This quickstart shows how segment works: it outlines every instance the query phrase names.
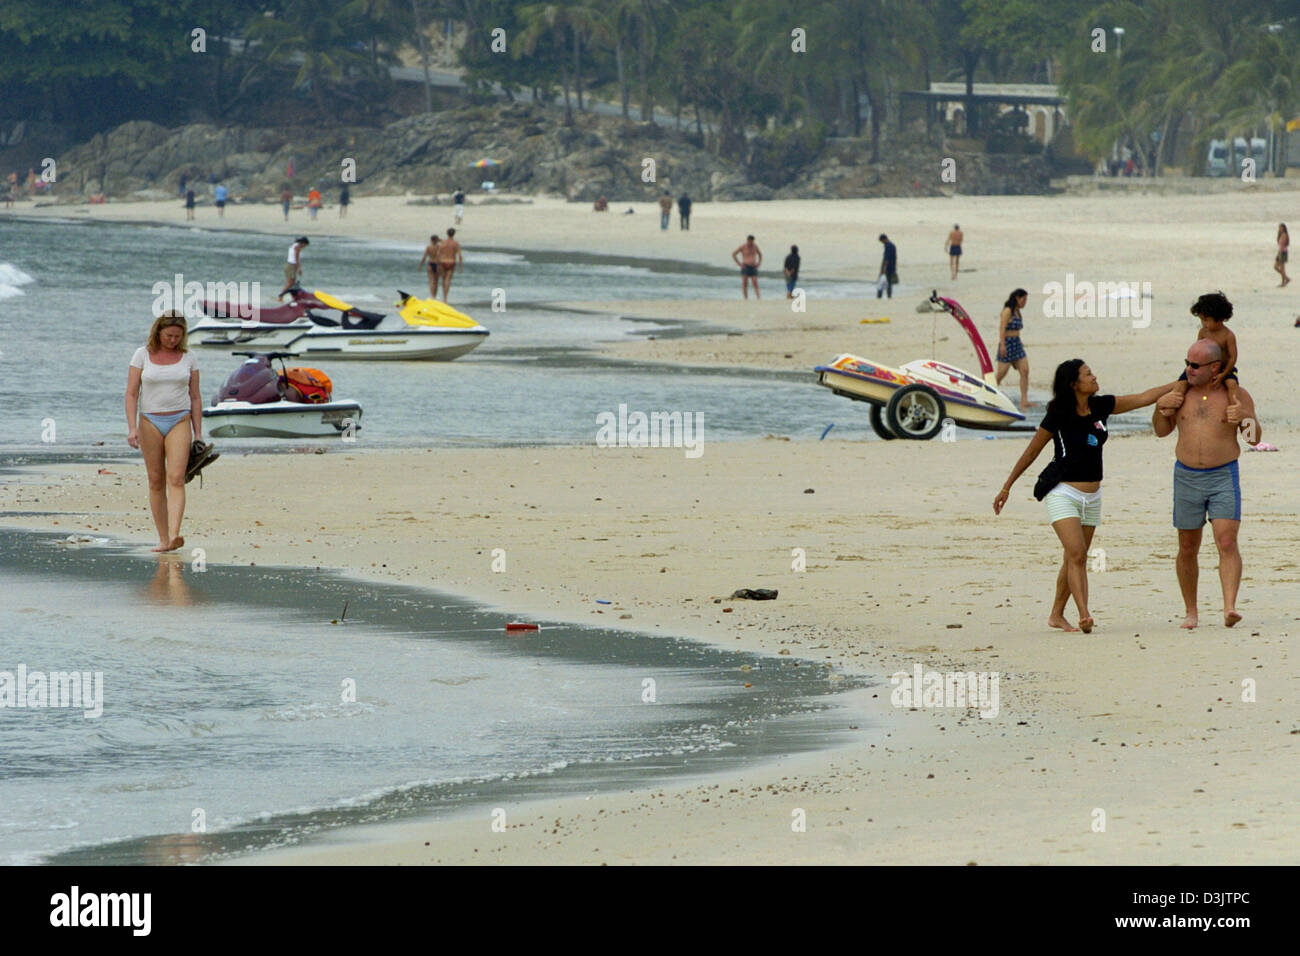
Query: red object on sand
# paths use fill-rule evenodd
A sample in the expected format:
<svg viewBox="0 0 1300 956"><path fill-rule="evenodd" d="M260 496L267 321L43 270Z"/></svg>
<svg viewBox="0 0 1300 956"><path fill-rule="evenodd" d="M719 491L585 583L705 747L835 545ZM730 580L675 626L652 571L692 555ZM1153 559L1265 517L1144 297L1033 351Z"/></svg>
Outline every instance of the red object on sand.
<svg viewBox="0 0 1300 956"><path fill-rule="evenodd" d="M535 631L539 630L539 626L535 624L520 622L508 622L505 628L506 632L515 631Z"/></svg>

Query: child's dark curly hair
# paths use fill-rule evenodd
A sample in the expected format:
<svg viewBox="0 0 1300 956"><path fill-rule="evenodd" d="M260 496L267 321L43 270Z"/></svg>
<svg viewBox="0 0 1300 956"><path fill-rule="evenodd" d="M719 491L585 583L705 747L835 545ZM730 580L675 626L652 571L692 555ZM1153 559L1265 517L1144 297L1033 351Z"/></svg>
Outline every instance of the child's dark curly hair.
<svg viewBox="0 0 1300 956"><path fill-rule="evenodd" d="M1230 319L1233 314L1233 306L1222 291L1201 295L1191 307L1190 311L1193 316L1215 319L1222 322Z"/></svg>

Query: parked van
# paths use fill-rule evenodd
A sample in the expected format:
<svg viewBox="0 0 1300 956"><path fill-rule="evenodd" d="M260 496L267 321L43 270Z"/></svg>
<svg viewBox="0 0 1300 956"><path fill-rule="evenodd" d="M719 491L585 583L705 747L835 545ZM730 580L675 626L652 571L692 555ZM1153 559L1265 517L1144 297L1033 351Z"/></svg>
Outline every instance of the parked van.
<svg viewBox="0 0 1300 956"><path fill-rule="evenodd" d="M1259 175L1267 171L1269 163L1267 142L1264 138L1254 137L1248 141L1243 137L1235 137L1232 142L1230 150L1227 140L1212 140L1208 148L1206 164L1206 175L1213 177L1237 176L1243 172L1243 161L1248 158L1254 159L1254 174Z"/></svg>
<svg viewBox="0 0 1300 956"><path fill-rule="evenodd" d="M1208 149L1206 164L1206 175L1213 177L1226 177L1232 174L1228 146L1226 140L1211 140Z"/></svg>

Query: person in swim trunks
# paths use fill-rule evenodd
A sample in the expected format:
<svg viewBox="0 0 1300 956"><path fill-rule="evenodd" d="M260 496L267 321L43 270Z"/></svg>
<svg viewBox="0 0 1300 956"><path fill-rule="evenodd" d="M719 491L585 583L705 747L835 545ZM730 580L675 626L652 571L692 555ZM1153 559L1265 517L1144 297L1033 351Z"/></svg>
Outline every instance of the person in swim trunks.
<svg viewBox="0 0 1300 956"><path fill-rule="evenodd" d="M443 302L447 302L451 280L454 273L458 267L463 266L462 248L458 240L454 239L456 232L455 228L447 228L447 238L440 243L438 249L438 274L441 281Z"/></svg>
<svg viewBox="0 0 1300 956"><path fill-rule="evenodd" d="M732 252L733 261L740 267L742 276L742 293L744 298L748 299L748 284L752 282L756 299L760 299L758 284L758 271L762 261L762 253L756 243L754 235L748 235L746 241Z"/></svg>
<svg viewBox="0 0 1300 956"><path fill-rule="evenodd" d="M1128 395L1100 395L1096 377L1083 360L1077 358L1061 363L1055 371L1052 397L1045 416L993 503L995 514L999 514L1009 498L1011 486L1027 470L1049 442L1053 444L1055 461L1060 469L1059 482L1044 498L1049 520L1064 550L1048 624L1068 632L1076 629L1063 617L1068 598L1073 598L1079 613L1079 630L1089 634L1095 622L1088 608L1088 585L1086 560L1101 513L1102 449L1107 439L1107 417L1152 404L1172 388L1173 382Z"/></svg>
<svg viewBox="0 0 1300 956"><path fill-rule="evenodd" d="M960 257L962 253L962 244L964 236L959 224L955 223L946 240L946 248L950 258L951 279L955 281L958 276Z"/></svg>
<svg viewBox="0 0 1300 956"><path fill-rule="evenodd" d="M185 544L180 532L186 502L185 483L192 439L202 439L202 409L197 362L187 347L187 324L182 312L163 313L154 321L145 346L137 349L130 361L125 401L129 446L140 449L147 469L150 507L160 541L154 552L176 551Z"/></svg>
<svg viewBox="0 0 1300 956"><path fill-rule="evenodd" d="M1185 360L1188 385L1185 393L1171 392L1158 400L1151 422L1158 438L1178 430L1173 486L1173 524L1178 533L1177 576L1186 611L1181 627L1189 630L1198 626L1198 558L1204 526L1208 517L1219 556L1219 574L1223 600L1224 625L1231 628L1243 618L1235 607L1242 575L1242 560L1238 546L1242 502L1238 469L1240 450L1236 435L1241 432L1251 444L1260 442L1261 430L1250 393L1244 388L1237 388L1237 401L1231 404L1223 380L1215 380L1225 361L1221 347L1209 339L1200 339L1189 348Z"/></svg>

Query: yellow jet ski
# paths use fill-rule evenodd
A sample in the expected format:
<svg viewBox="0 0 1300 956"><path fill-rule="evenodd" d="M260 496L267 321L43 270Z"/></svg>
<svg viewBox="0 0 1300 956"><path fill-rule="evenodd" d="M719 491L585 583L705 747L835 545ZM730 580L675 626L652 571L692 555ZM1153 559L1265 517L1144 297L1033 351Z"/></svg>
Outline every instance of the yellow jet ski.
<svg viewBox="0 0 1300 956"><path fill-rule="evenodd" d="M420 299L399 290L399 300L396 304L402 319L409 325L448 328L480 328L479 323L443 302L433 299Z"/></svg>

